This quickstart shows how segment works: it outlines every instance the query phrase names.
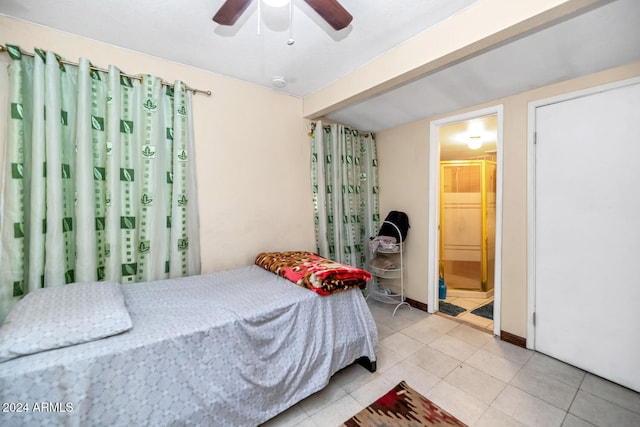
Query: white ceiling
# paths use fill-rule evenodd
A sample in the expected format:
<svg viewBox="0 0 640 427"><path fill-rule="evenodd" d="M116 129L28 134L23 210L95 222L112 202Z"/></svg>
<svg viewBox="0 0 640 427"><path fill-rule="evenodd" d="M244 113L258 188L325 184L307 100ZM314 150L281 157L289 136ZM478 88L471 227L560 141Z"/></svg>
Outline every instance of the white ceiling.
<svg viewBox="0 0 640 427"><path fill-rule="evenodd" d="M99 41L269 87L274 75L284 76L288 84L281 91L297 96L305 96L344 76L390 49L401 44L437 23L473 4L477 0L341 0L341 4L355 17L350 26L335 32L302 0L293 0L293 22L289 26L289 7L273 8L263 5L258 15L258 0L253 2L233 27L222 27L210 20L224 0L0 0L0 13ZM378 131L423 118L496 99L544 85L640 60L640 0L616 0L593 10L387 92L328 114L329 118L363 130ZM296 42L290 46L286 42L291 36ZM3 44L17 41L0 40Z"/></svg>
<svg viewBox="0 0 640 427"><path fill-rule="evenodd" d="M470 106L487 102L542 86L623 65L640 60L640 0L617 0L610 3L512 42L388 92L326 115L331 119L341 123L347 123L359 129L377 131Z"/></svg>
<svg viewBox="0 0 640 427"><path fill-rule="evenodd" d="M292 0L292 26L289 25L289 7L274 8L254 0L233 26L220 26L211 19L225 0L0 0L0 13L111 44L243 80L271 87L273 75L284 76L288 84L280 90L298 96L308 95L354 70L360 66L471 4L477 0L412 0L392 1L370 0L341 0L340 2L354 17L350 25L341 31L335 31L309 6L302 0ZM296 42L291 46L286 43L291 36Z"/></svg>

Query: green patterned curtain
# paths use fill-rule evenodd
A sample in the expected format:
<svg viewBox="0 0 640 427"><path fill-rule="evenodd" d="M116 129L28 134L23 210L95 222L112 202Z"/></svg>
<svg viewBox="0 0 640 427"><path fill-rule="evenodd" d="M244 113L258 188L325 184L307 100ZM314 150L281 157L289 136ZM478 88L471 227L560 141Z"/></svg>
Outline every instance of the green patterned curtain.
<svg viewBox="0 0 640 427"><path fill-rule="evenodd" d="M37 50L33 56L24 55L17 46L8 46L11 62L1 72L8 71L7 88L10 105L7 116L1 118L7 130L0 135L4 144L0 228L0 322L17 299L34 289L76 282L111 280L127 283L198 274L200 266L191 94L182 82L177 81L174 87L163 86L160 78L146 75L139 80L124 76L112 65L107 72L92 70L88 60L81 59L78 66L63 64L55 53Z"/></svg>
<svg viewBox="0 0 640 427"><path fill-rule="evenodd" d="M324 126L318 121L312 135L312 175L317 251L321 256L363 269L369 260L369 238L376 235L380 222L378 193L377 160L375 138L373 134L365 133L337 124Z"/></svg>

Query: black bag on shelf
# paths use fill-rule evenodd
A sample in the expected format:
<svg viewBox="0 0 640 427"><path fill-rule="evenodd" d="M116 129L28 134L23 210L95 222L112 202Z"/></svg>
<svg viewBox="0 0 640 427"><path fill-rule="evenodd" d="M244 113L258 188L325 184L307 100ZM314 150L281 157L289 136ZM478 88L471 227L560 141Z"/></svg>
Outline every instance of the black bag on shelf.
<svg viewBox="0 0 640 427"><path fill-rule="evenodd" d="M399 211L391 211L384 220L390 222L396 225L400 231L401 235L401 241L398 235L398 232L394 226L390 224L386 223L382 223L379 231L378 236L388 236L395 237L398 242L405 241L408 233L410 226L407 214L403 212Z"/></svg>

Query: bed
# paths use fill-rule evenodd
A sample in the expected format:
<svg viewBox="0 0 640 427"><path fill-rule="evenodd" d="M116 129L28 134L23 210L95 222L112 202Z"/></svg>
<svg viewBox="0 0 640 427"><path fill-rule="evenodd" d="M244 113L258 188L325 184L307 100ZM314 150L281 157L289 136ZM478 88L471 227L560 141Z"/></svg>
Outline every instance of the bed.
<svg viewBox="0 0 640 427"><path fill-rule="evenodd" d="M129 285L116 285L131 323L119 325L123 332L77 344L17 357L13 353L0 366L0 425L123 425L182 425L255 426L273 417L311 394L324 388L333 374L356 361L369 362L375 371L375 350L378 339L375 323L358 287L322 296L256 265L212 274ZM98 299L84 295L78 299ZM76 326L64 326L71 332ZM119 323L110 318L106 323Z"/></svg>

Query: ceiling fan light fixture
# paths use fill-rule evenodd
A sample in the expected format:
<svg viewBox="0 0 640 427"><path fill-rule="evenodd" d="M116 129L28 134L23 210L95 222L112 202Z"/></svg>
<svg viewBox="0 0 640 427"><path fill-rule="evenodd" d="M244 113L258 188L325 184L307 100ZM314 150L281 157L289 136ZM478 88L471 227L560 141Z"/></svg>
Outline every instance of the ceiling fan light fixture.
<svg viewBox="0 0 640 427"><path fill-rule="evenodd" d="M263 2L269 6L274 7L282 7L288 4L289 4L290 0L262 0Z"/></svg>

